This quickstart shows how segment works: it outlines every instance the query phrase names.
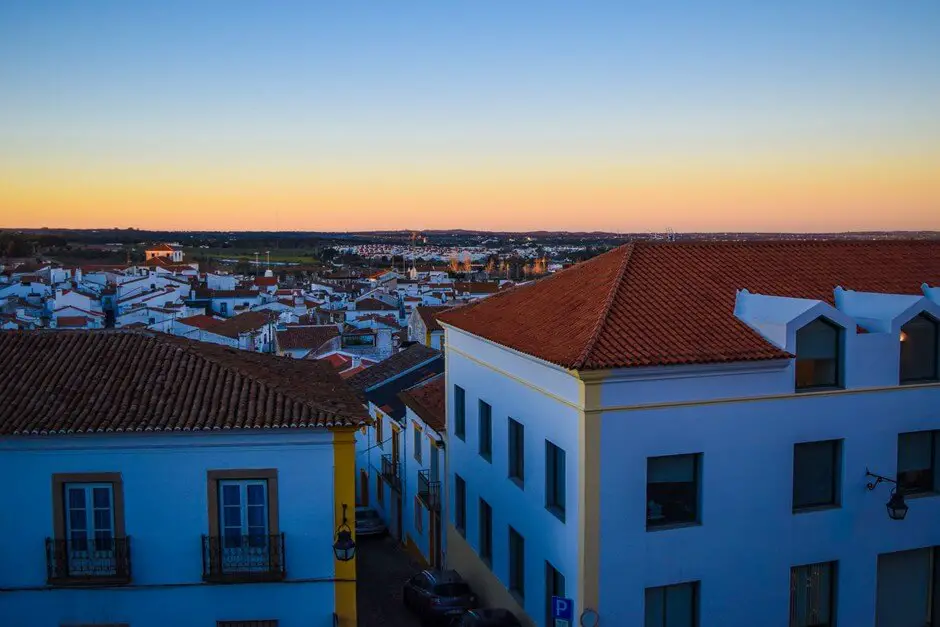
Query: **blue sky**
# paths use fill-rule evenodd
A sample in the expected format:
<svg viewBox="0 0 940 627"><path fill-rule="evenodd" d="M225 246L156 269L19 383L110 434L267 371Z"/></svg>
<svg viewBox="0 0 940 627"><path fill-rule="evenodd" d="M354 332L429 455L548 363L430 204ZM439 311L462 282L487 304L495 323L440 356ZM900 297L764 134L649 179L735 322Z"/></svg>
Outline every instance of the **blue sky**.
<svg viewBox="0 0 940 627"><path fill-rule="evenodd" d="M382 228L405 221L413 228L443 227L656 229L651 213L678 230L776 227L787 230L845 228L940 228L940 184L931 184L931 173L940 174L940 1L878 2L505 2L55 2L7 0L0 10L0 226L22 225L22 211L50 223L108 225L115 219L180 228L204 226L191 213L203 208L212 221L232 215L243 228L254 228L251 207L272 198L285 228L336 228L337 213L356 228ZM804 192L791 202L818 203L832 215L820 222L819 207L777 206L772 198L795 186ZM247 200L232 200L232 188L245 183ZM870 189L848 189L848 181L868 178ZM149 216L124 215L143 205ZM756 221L753 206L766 208Z"/></svg>

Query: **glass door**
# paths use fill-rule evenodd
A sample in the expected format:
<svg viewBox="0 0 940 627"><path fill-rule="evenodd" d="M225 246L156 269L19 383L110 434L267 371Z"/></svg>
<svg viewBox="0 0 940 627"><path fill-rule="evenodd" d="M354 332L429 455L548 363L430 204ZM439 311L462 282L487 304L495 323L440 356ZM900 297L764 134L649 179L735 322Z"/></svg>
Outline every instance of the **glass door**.
<svg viewBox="0 0 940 627"><path fill-rule="evenodd" d="M235 572L267 569L269 564L267 494L267 483L263 480L220 480L220 522L222 553L222 572Z"/></svg>

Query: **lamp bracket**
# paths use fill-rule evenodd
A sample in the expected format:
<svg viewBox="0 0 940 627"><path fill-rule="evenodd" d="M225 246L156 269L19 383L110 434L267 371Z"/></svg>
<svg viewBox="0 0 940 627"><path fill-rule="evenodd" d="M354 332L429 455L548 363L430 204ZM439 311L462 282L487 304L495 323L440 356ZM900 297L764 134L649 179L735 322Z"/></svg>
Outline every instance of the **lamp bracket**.
<svg viewBox="0 0 940 627"><path fill-rule="evenodd" d="M873 473L866 467L866 477L872 477L876 480L868 482L866 487L870 491L874 490L878 484L884 482L891 483L897 485L897 481L893 479L880 475Z"/></svg>

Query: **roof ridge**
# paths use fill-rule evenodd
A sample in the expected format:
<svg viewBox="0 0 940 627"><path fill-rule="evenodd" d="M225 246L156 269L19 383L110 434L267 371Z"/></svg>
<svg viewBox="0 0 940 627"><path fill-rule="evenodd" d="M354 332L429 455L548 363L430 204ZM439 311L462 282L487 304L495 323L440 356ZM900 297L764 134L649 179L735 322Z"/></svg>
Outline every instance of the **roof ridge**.
<svg viewBox="0 0 940 627"><path fill-rule="evenodd" d="M635 245L631 242L623 246L624 252L616 277L606 298L599 318L594 328L588 341L576 359L573 365L575 369L582 368L588 356L592 351L609 317L611 307L625 275L630 262Z"/></svg>

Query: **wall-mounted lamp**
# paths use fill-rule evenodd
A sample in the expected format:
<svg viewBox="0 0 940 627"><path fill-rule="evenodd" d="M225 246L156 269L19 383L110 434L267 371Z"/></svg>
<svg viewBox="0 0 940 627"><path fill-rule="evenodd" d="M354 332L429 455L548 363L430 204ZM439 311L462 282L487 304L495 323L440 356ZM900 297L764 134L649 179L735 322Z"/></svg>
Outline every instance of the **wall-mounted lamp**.
<svg viewBox="0 0 940 627"><path fill-rule="evenodd" d="M909 509L904 499L903 494L898 491L898 485L896 480L873 473L866 469L866 476L876 479L867 483L868 490L873 491L878 484L884 482L891 483L895 485L891 492L889 500L886 506L889 517L893 520L904 520Z"/></svg>
<svg viewBox="0 0 940 627"><path fill-rule="evenodd" d="M900 340L901 342L905 342L908 338L908 334L903 331L901 331L900 334Z"/></svg>
<svg viewBox="0 0 940 627"><path fill-rule="evenodd" d="M340 561L350 561L355 557L356 549L356 544L352 537L352 533L347 521L346 510L347 512L347 504L342 503L343 513L342 524L336 530L336 537L333 548L336 559Z"/></svg>

